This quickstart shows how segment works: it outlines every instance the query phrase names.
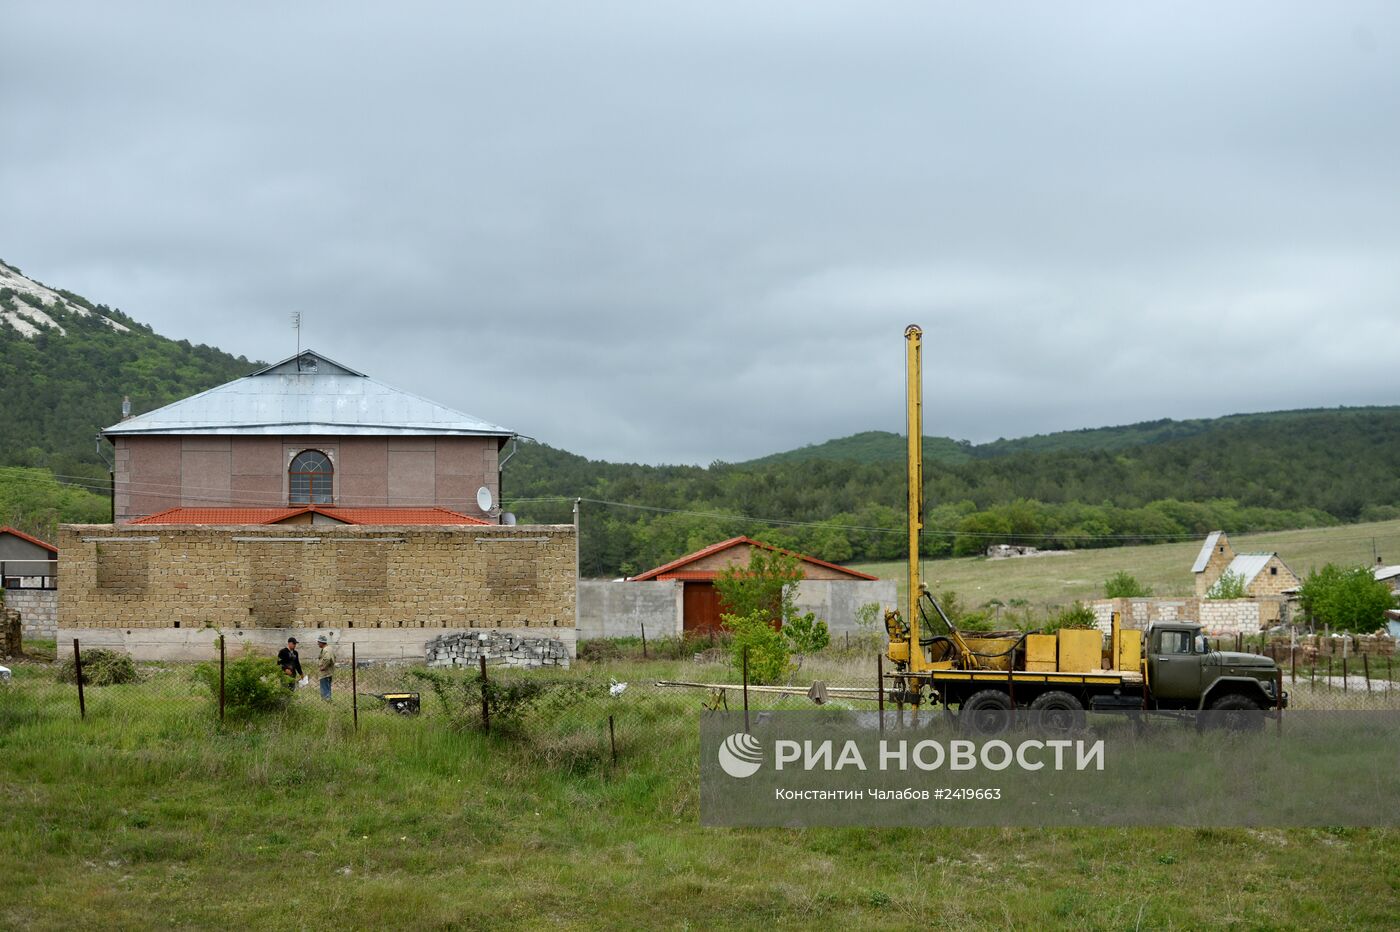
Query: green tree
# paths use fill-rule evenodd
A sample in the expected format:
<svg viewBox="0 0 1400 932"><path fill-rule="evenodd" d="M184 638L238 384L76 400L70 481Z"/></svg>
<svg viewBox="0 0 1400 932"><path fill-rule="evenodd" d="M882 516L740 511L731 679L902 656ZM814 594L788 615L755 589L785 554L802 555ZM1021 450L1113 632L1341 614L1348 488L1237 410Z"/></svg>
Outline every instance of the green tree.
<svg viewBox="0 0 1400 932"><path fill-rule="evenodd" d="M801 563L796 557L781 552L753 546L748 565L728 567L717 574L714 585L719 594L722 612L739 617L762 615L776 628L795 615L795 584L803 578Z"/></svg>
<svg viewBox="0 0 1400 932"><path fill-rule="evenodd" d="M1376 580L1370 568L1364 565L1344 567L1329 563L1321 569L1310 572L1299 591L1300 606L1315 623L1327 625L1336 630L1365 634L1372 632L1383 625L1386 611L1396 605L1393 593L1384 583Z"/></svg>
<svg viewBox="0 0 1400 932"><path fill-rule="evenodd" d="M814 613L808 612L786 620L781 633L788 643L791 652L797 655L797 668L799 671L806 655L824 650L830 643L830 635L826 622L816 617Z"/></svg>
<svg viewBox="0 0 1400 932"><path fill-rule="evenodd" d="M1153 593L1152 588L1143 584L1134 576L1126 571L1119 571L1104 581L1105 598L1131 598L1150 597Z"/></svg>

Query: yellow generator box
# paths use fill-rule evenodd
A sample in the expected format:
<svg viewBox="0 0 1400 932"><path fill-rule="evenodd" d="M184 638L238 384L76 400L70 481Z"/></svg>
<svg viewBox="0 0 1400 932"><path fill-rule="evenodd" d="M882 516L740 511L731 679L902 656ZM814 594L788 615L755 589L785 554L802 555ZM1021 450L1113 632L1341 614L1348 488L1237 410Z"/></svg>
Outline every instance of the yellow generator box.
<svg viewBox="0 0 1400 932"><path fill-rule="evenodd" d="M1065 672L1085 672L1102 669L1102 634L1096 629L1076 629L1066 628L1058 631L1058 660L1059 670Z"/></svg>
<svg viewBox="0 0 1400 932"><path fill-rule="evenodd" d="M1119 640L1119 654L1116 668L1123 671L1136 672L1140 670L1141 660L1142 632L1138 630L1120 629Z"/></svg>
<svg viewBox="0 0 1400 932"><path fill-rule="evenodd" d="M1029 672L1054 672L1058 669L1056 665L1057 651L1057 639L1054 635L1036 634L1030 634L1026 636L1025 647L1025 669Z"/></svg>

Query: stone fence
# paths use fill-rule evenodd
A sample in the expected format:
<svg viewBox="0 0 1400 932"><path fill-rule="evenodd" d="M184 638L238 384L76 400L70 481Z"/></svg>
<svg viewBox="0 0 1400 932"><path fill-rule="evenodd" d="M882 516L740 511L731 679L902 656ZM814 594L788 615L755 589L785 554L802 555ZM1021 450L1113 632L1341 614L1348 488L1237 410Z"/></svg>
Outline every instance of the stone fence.
<svg viewBox="0 0 1400 932"><path fill-rule="evenodd" d="M239 527L66 525L60 529L59 651L71 650L71 639L127 650L139 659L181 659L211 655L215 633L265 648L294 632L337 631L342 644L353 641L381 657L422 656L428 640L449 630L502 629L532 631L574 646L576 538L572 525L437 527L328 526L243 526Z"/></svg>

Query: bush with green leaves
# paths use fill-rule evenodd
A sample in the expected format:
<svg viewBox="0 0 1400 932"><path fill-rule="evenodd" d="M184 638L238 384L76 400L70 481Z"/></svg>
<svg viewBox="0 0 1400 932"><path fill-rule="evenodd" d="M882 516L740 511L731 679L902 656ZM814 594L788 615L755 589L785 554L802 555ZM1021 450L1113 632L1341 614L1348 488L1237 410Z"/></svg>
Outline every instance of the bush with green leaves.
<svg viewBox="0 0 1400 932"><path fill-rule="evenodd" d="M1225 600L1242 599L1247 597L1246 585L1247 581L1243 574L1234 572L1227 569L1207 592L1205 597L1210 600Z"/></svg>
<svg viewBox="0 0 1400 932"><path fill-rule="evenodd" d="M557 713L585 699L595 699L607 693L610 684L580 679L551 680L534 673L519 675L488 674L484 679L480 673L434 669L411 669L410 675L428 684L446 711L452 727L458 730L482 730L487 726L482 714L483 699L486 705L492 733L520 735L526 731L527 719L533 714Z"/></svg>
<svg viewBox="0 0 1400 932"><path fill-rule="evenodd" d="M1316 624L1328 626L1333 629L1367 635L1385 624L1385 612L1395 606L1394 595L1386 584L1375 579L1371 569L1364 565L1344 567L1329 563L1321 569L1310 572L1299 590L1300 607Z"/></svg>
<svg viewBox="0 0 1400 932"><path fill-rule="evenodd" d="M140 678L140 674L130 655L106 649L98 648L80 652L83 685L96 687L137 682ZM70 655L60 666L58 676L62 683L77 684L77 672L74 658Z"/></svg>
<svg viewBox="0 0 1400 932"><path fill-rule="evenodd" d="M249 654L226 662L224 674L224 692L225 714L235 717L251 717L284 710L290 702L293 692L285 686L288 681L273 658ZM195 677L209 689L216 705L219 698L219 664L205 663L195 668Z"/></svg>
<svg viewBox="0 0 1400 932"><path fill-rule="evenodd" d="M731 664L736 672L742 672L746 650L749 682L760 684L776 684L787 678L791 665L791 654L789 640L773 624L768 614L760 610L743 616L726 614L721 616L722 625L731 635L729 645Z"/></svg>
<svg viewBox="0 0 1400 932"><path fill-rule="evenodd" d="M1066 628L1094 628L1096 620L1093 610L1080 601L1076 601L1069 607L1062 609L1048 620L1041 628L1042 633L1053 633Z"/></svg>
<svg viewBox="0 0 1400 932"><path fill-rule="evenodd" d="M1152 588L1141 583L1135 576L1124 570L1116 573L1108 578L1104 584L1105 598L1141 598L1150 597L1154 594Z"/></svg>

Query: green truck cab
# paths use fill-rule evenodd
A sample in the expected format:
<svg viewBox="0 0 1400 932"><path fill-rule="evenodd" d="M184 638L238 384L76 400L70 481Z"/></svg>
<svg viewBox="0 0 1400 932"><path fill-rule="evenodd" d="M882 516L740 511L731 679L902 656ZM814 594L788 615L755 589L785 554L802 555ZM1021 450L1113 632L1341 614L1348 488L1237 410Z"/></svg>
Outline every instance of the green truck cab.
<svg viewBox="0 0 1400 932"><path fill-rule="evenodd" d="M1188 622L1150 624L1143 637L1143 659L1150 701L1157 709L1189 709L1227 712L1256 711L1286 708L1288 693L1282 692L1280 670L1273 660L1261 655L1212 649L1199 624Z"/></svg>

